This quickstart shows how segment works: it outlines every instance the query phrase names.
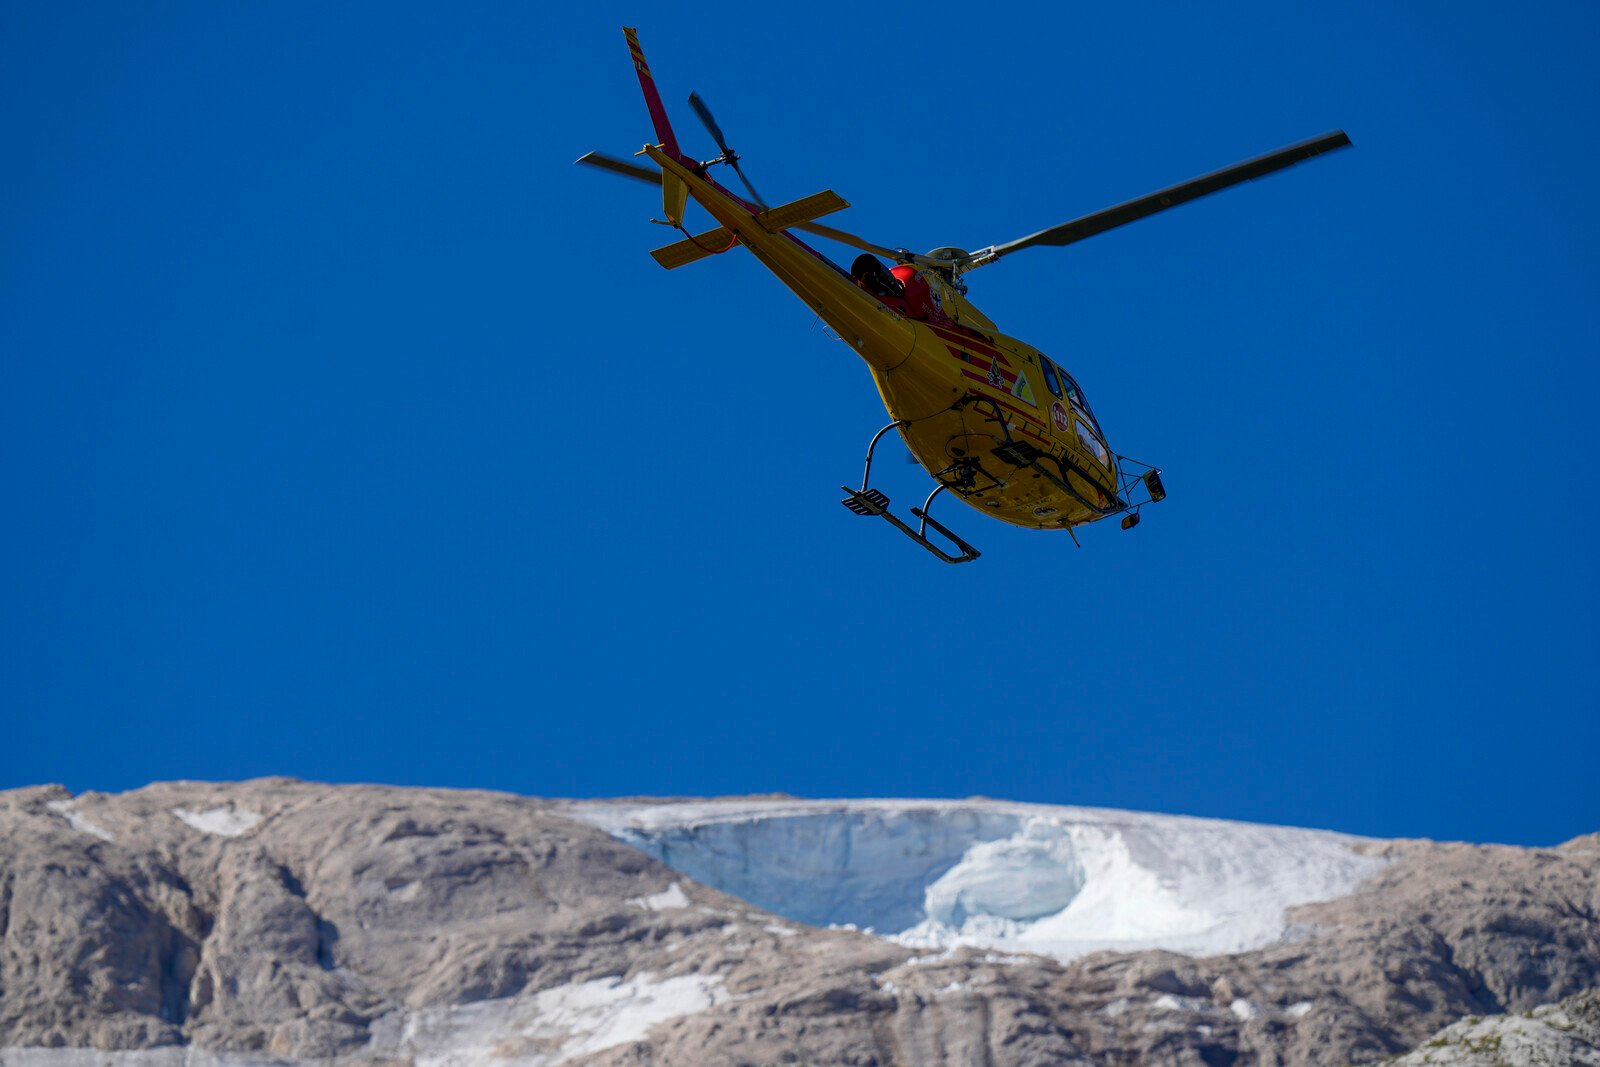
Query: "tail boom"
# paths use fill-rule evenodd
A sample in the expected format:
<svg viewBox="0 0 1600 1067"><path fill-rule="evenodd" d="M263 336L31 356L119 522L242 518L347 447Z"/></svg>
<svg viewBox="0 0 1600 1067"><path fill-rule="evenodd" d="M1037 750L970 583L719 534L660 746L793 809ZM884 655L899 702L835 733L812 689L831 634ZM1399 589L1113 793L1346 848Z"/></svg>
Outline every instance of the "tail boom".
<svg viewBox="0 0 1600 1067"><path fill-rule="evenodd" d="M647 106L661 147L673 160L684 161L688 158L683 156L668 118L659 92L639 42L636 29L624 27L625 36Z"/></svg>
<svg viewBox="0 0 1600 1067"><path fill-rule="evenodd" d="M702 250L714 254L729 248L734 238L841 336L875 372L892 371L912 355L916 334L911 324L856 286L844 272L828 263L783 228L795 224L791 217L815 217L846 205L837 195L827 191L772 210L770 217L682 163L670 159L662 149L647 147L644 152L668 175L673 175L688 188L689 194L720 224L718 229L658 251L657 261L669 269L700 258Z"/></svg>

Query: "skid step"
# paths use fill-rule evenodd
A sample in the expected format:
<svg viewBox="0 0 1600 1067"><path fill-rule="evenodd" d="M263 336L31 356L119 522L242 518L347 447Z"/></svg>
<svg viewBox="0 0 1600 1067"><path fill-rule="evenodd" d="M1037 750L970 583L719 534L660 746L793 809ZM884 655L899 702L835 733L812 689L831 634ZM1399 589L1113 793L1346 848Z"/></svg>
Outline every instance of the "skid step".
<svg viewBox="0 0 1600 1067"><path fill-rule="evenodd" d="M854 513L861 516L881 515L886 513L890 502L886 494L877 489L868 489L860 491L850 490L846 487L840 487L850 494L840 503Z"/></svg>

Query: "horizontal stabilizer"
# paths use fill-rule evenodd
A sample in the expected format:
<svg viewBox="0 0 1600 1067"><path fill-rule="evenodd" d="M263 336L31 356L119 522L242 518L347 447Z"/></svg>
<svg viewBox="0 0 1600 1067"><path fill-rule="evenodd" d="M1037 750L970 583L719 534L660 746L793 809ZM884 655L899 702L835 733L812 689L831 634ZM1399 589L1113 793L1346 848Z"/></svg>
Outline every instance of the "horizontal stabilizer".
<svg viewBox="0 0 1600 1067"><path fill-rule="evenodd" d="M758 223L773 234L847 208L850 204L831 191L826 191L760 212L755 217ZM666 269L673 269L725 251L732 247L735 235L725 227L718 228L652 251L651 255Z"/></svg>
<svg viewBox="0 0 1600 1067"><path fill-rule="evenodd" d="M782 205L764 211L755 216L763 228L774 233L850 207L849 203L832 191L828 190Z"/></svg>
<svg viewBox="0 0 1600 1067"><path fill-rule="evenodd" d="M653 250L651 254L662 267L670 270L727 250L731 245L734 236L727 228L720 227L679 242Z"/></svg>

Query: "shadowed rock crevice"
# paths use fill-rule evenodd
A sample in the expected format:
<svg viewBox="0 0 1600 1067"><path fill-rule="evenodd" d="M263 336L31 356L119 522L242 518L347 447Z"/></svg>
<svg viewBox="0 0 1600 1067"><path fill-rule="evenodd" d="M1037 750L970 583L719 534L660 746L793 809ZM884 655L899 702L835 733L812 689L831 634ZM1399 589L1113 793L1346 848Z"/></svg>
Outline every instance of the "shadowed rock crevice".
<svg viewBox="0 0 1600 1067"><path fill-rule="evenodd" d="M315 960L323 970L330 971L336 968L335 949L340 936L337 926L316 912L312 907L300 878L287 866L279 865L277 873L286 891L293 897L303 902L315 926Z"/></svg>
<svg viewBox="0 0 1600 1067"><path fill-rule="evenodd" d="M164 1021L182 1029L192 1009L191 998L194 976L200 960L199 945L179 932L173 929L171 939L164 952L161 970L161 1016Z"/></svg>
<svg viewBox="0 0 1600 1067"><path fill-rule="evenodd" d="M337 966L335 956L335 947L339 939L339 933L336 926L324 919L318 918L317 923L317 945L316 958L319 965L325 970L331 971Z"/></svg>

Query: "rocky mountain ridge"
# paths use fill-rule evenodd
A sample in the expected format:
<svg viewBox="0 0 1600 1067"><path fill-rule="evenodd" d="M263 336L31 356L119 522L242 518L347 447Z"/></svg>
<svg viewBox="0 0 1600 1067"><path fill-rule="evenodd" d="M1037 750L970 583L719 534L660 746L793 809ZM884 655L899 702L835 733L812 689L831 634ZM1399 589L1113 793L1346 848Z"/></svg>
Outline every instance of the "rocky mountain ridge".
<svg viewBox="0 0 1600 1067"><path fill-rule="evenodd" d="M1411 1049L1466 1016L1520 1013L1600 986L1600 834L1548 850L1393 840L1359 846L1382 863L1354 892L1292 910L1293 936L1247 951L1198 958L1160 950L1091 954L1071 961L967 947L922 950L853 931L806 926L704 885L576 818L571 804L494 793L324 785L269 778L245 783L162 783L124 794L71 796L57 786L0 792L0 1063L21 1065L215 1063L223 1067L313 1060L344 1065L511 1063L532 1065L957 1064L1336 1064L1373 1062Z"/></svg>

